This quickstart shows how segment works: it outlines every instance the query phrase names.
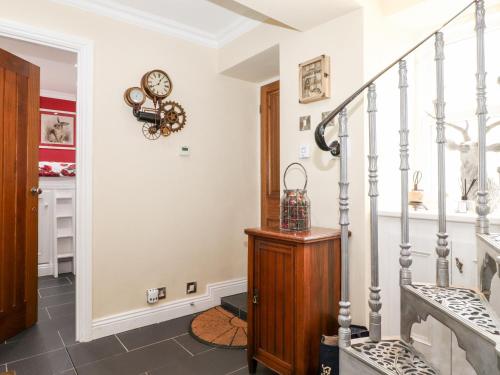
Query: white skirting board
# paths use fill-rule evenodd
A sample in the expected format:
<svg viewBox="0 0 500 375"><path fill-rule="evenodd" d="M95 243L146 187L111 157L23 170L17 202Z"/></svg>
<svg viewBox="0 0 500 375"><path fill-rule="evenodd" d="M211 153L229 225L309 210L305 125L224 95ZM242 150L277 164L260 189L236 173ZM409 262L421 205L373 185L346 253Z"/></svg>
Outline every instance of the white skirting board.
<svg viewBox="0 0 500 375"><path fill-rule="evenodd" d="M92 340L130 330L196 313L203 311L215 306L220 305L222 297L242 293L247 291L247 278L236 279L220 282L207 285L207 290L205 294L194 297L177 300L148 308L143 308L122 313L101 318L94 320L92 326Z"/></svg>

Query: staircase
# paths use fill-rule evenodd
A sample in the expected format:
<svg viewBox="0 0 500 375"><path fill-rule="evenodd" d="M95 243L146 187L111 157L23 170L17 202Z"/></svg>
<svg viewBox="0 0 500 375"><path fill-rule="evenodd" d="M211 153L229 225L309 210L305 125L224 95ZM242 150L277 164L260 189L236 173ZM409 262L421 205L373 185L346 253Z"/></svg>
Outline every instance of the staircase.
<svg viewBox="0 0 500 375"><path fill-rule="evenodd" d="M488 212L489 214L486 168L486 139L487 125L485 54L484 49L485 9L483 0L476 0L396 61L365 84L326 117L316 128L315 137L319 149L340 156L339 196L342 260L342 284L339 320L340 371L342 375L377 374L406 375L432 375L440 373L412 345L411 333L413 325L425 320L430 316L439 321L455 333L460 347L465 351L467 360L479 375L500 375L500 319L489 304L492 280L499 273L500 255L500 234L489 234ZM446 227L445 145L444 50L444 27L475 6L475 21L477 65L477 109L479 156L479 167L477 202L477 240L479 285L477 290L450 286L448 237ZM437 133L438 167L438 224L436 248L436 280L434 284L413 283L411 269L412 259L409 238L409 226L408 177L410 152L408 138L408 87L406 58L432 37L435 41L436 87L435 116ZM401 318L400 337L381 337L381 303L378 269L378 200L376 100L376 80L397 64L399 68L400 115L401 232L400 253L400 268ZM349 208L347 167L348 163L348 123L347 108L351 102L366 91L369 135L368 173L370 206L371 280L369 299L370 338L351 340L350 328L351 323L349 293ZM338 117L339 139L327 144L325 138L325 127Z"/></svg>

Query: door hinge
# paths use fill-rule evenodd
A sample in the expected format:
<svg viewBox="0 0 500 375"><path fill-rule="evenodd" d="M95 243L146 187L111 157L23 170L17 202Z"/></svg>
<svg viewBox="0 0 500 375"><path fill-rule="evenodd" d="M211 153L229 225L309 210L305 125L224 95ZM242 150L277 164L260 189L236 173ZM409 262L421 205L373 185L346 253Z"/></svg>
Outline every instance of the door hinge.
<svg viewBox="0 0 500 375"><path fill-rule="evenodd" d="M259 112L261 115L262 111L262 105L259 105Z"/></svg>
<svg viewBox="0 0 500 375"><path fill-rule="evenodd" d="M258 304L259 302L259 292L257 288L255 288L253 292L253 304Z"/></svg>

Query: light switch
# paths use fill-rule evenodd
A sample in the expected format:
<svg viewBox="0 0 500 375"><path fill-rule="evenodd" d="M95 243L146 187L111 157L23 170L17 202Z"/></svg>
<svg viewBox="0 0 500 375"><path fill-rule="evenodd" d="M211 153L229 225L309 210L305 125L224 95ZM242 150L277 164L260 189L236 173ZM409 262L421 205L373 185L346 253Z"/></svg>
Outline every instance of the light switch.
<svg viewBox="0 0 500 375"><path fill-rule="evenodd" d="M310 157L310 145L308 144L301 144L299 150L299 159L305 159Z"/></svg>
<svg viewBox="0 0 500 375"><path fill-rule="evenodd" d="M188 156L190 155L190 151L189 146L181 146L179 155L182 156Z"/></svg>

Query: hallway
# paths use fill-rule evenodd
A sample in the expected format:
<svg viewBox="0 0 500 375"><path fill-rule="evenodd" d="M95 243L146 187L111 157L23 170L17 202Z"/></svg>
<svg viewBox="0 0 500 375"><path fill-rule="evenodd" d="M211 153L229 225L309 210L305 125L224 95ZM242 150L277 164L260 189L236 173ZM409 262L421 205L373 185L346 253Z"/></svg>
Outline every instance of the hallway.
<svg viewBox="0 0 500 375"><path fill-rule="evenodd" d="M62 274L58 279L48 276L40 277L38 290L39 302L39 320L38 324L0 345L0 374L5 371L15 371L15 375L50 375L54 374L75 375L97 375L118 374L122 375L199 374L223 375L228 374L246 374L246 351L217 349L200 343L192 338L188 332L191 316L184 317L161 323L102 338L89 343L75 343L75 280L73 274ZM258 373L272 374L260 368Z"/></svg>

